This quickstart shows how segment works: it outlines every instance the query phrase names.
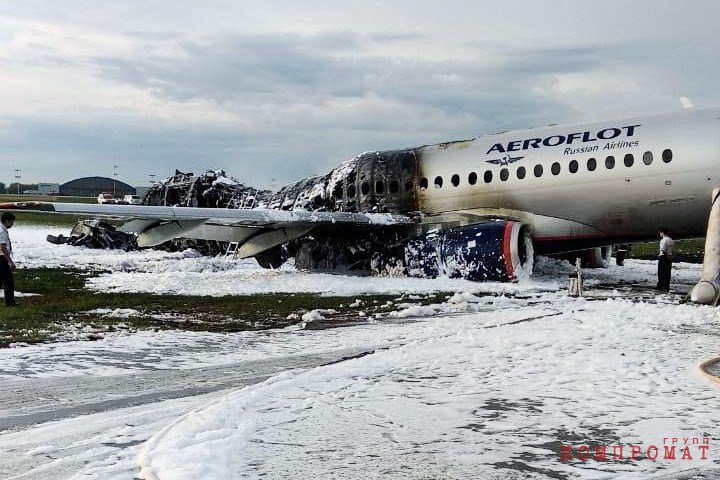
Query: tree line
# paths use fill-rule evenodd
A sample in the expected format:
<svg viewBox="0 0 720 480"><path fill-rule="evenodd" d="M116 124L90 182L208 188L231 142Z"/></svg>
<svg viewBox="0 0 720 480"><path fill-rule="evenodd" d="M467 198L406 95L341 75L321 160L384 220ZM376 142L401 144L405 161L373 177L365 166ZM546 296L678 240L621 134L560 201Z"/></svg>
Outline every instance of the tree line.
<svg viewBox="0 0 720 480"><path fill-rule="evenodd" d="M7 186L4 182L0 182L0 194L17 194L19 190L20 194L21 193L27 190L38 190L38 184L24 184L15 182L11 183Z"/></svg>

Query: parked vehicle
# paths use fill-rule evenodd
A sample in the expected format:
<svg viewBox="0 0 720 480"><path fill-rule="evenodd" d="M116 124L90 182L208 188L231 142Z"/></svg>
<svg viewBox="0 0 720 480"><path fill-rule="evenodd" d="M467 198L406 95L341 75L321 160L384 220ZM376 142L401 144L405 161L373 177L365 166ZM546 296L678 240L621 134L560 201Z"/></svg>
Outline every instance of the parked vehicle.
<svg viewBox="0 0 720 480"><path fill-rule="evenodd" d="M142 205L142 199L140 196L136 195L125 195L123 198L123 203L131 205Z"/></svg>
<svg viewBox="0 0 720 480"><path fill-rule="evenodd" d="M100 204L113 204L117 203L116 199L114 197L111 193L100 193L97 198L97 202Z"/></svg>

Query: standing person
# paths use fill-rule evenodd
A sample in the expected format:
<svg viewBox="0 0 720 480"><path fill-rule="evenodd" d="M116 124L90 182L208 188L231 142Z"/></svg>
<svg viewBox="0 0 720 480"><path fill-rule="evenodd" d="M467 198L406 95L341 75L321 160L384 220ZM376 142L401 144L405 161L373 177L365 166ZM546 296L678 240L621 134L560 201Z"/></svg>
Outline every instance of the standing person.
<svg viewBox="0 0 720 480"><path fill-rule="evenodd" d="M12 259L12 245L9 236L8 230L14 225L15 217L11 212L4 212L0 217L0 280L4 288L4 297L6 306L16 306L14 298L14 284L13 271L16 267Z"/></svg>
<svg viewBox="0 0 720 480"><path fill-rule="evenodd" d="M658 260L658 278L657 289L665 292L669 292L670 286L672 263L672 257L674 241L671 238L667 229L663 228L658 231L659 235L661 239L660 244Z"/></svg>

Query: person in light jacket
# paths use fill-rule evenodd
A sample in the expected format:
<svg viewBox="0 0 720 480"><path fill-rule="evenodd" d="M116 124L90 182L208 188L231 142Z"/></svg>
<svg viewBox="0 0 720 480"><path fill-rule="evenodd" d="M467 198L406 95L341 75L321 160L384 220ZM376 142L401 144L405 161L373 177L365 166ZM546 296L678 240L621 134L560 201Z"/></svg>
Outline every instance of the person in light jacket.
<svg viewBox="0 0 720 480"><path fill-rule="evenodd" d="M16 267L12 257L12 246L8 231L14 225L15 217L11 212L4 212L0 217L0 281L4 289L4 297L6 306L16 306L14 295L14 281L13 272Z"/></svg>
<svg viewBox="0 0 720 480"><path fill-rule="evenodd" d="M660 243L658 259L658 278L657 289L664 292L669 292L672 266L672 258L674 242L671 237L667 229L663 228L658 231L659 235L661 239Z"/></svg>

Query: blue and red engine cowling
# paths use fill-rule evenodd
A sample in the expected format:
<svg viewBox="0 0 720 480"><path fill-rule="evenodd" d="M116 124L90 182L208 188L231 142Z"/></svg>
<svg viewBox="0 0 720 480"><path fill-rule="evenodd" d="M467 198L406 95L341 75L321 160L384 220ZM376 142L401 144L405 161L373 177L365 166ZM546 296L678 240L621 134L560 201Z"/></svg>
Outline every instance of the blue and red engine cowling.
<svg viewBox="0 0 720 480"><path fill-rule="evenodd" d="M533 259L532 244L527 229L519 222L507 220L497 220L472 225L440 230L407 240L404 249L404 261L407 274L414 277L436 277L441 275L453 278L461 278L474 281L493 281L508 282L517 280L519 276L531 273Z"/></svg>

